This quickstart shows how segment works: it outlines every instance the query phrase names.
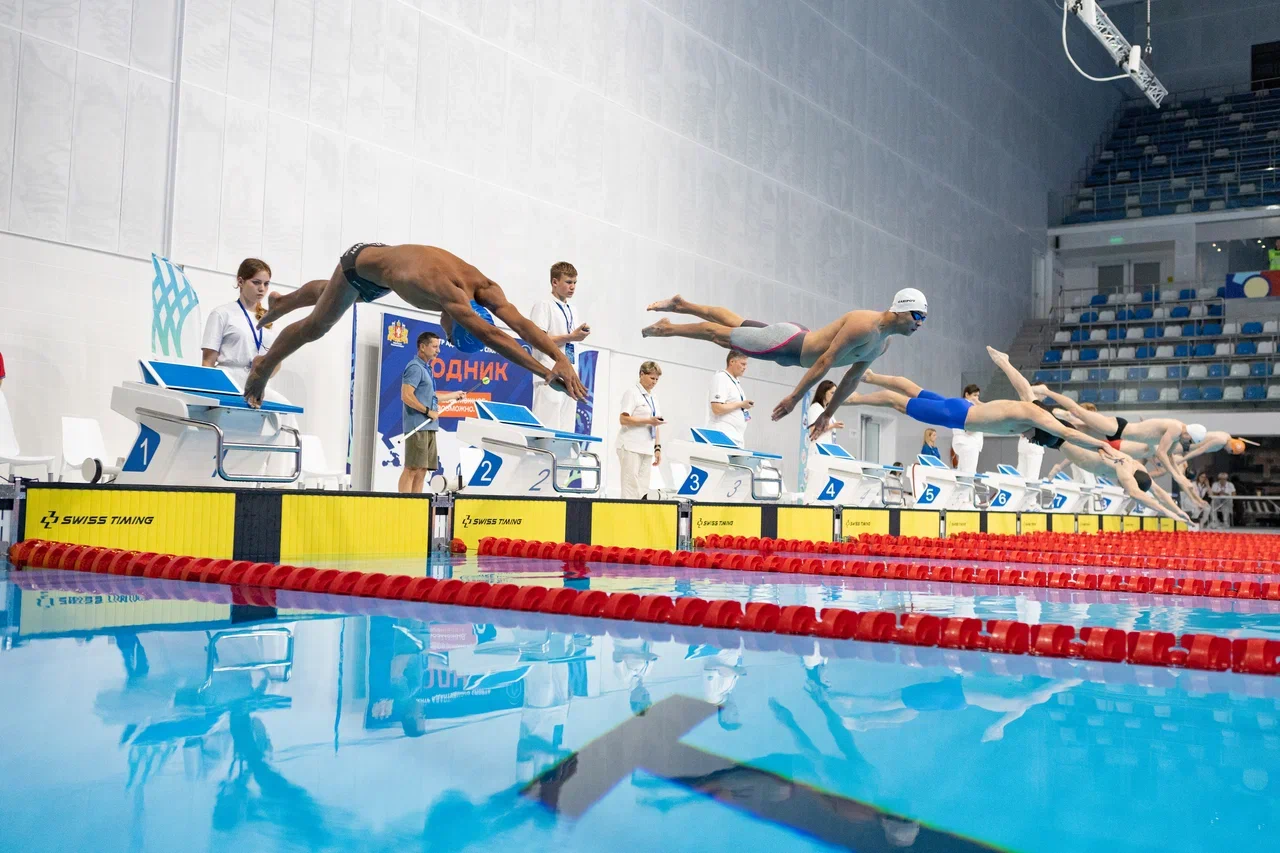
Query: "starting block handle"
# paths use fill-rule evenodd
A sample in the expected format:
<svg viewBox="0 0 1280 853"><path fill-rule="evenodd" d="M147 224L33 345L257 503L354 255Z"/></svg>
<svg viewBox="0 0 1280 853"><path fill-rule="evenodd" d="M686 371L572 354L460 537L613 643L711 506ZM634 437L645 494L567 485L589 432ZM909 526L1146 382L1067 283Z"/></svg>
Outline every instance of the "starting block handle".
<svg viewBox="0 0 1280 853"><path fill-rule="evenodd" d="M589 457L595 460L595 465L585 465L573 463L561 463L555 453L549 450L492 438L484 438L481 443L520 452L532 453L549 457L551 466L551 485L555 492L565 494L597 494L602 480L602 468L597 454L579 449L578 458ZM559 486L557 475L560 471L581 473L587 472L596 474L597 488L587 487Z"/></svg>
<svg viewBox="0 0 1280 853"><path fill-rule="evenodd" d="M227 482L295 483L301 474L301 444L299 430L281 425L279 431L291 433L295 444L282 446L257 443L227 442L222 429L215 424L145 408L138 408L136 413L178 425L213 431L216 439L215 461L217 476ZM224 469L223 460L226 452L231 450L255 452L290 454L294 459L292 475L268 475L254 476L230 474Z"/></svg>

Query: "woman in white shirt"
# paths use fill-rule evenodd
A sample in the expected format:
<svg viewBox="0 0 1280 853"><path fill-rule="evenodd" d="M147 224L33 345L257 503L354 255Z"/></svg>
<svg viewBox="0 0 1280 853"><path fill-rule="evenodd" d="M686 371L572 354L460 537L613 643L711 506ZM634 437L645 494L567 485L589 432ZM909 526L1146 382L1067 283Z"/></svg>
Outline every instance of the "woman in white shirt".
<svg viewBox="0 0 1280 853"><path fill-rule="evenodd" d="M241 383L246 379L253 359L267 351L276 338L276 332L269 326L259 329L256 325L267 309L262 303L270 285L271 268L263 261L252 257L242 261L237 273L236 286L239 292L239 299L213 309L207 320L202 345L204 366L223 367L233 379Z"/></svg>
<svg viewBox="0 0 1280 853"><path fill-rule="evenodd" d="M836 383L830 380L823 380L817 387L814 393L813 401L808 408L804 425L807 436L809 425L815 422L830 402L830 398L836 387ZM808 440L807 449L810 455L816 453L814 445L818 443L829 444L837 444L837 430L844 427L843 421L831 420L828 425L826 430L818 437L817 441Z"/></svg>
<svg viewBox="0 0 1280 853"><path fill-rule="evenodd" d="M617 453L621 470L621 495L623 499L639 500L647 495L652 468L660 463L661 446L658 442L658 429L664 423L656 397L652 393L661 375L661 368L654 361L646 361L640 367L638 383L624 391L620 409Z"/></svg>

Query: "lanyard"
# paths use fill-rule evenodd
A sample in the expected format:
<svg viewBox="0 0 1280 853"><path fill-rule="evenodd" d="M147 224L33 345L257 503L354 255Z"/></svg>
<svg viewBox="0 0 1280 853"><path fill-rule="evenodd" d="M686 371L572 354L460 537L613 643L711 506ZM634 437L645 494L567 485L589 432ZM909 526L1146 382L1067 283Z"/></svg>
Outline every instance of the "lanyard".
<svg viewBox="0 0 1280 853"><path fill-rule="evenodd" d="M262 345L265 334L265 330L259 330L256 325L250 317L247 310L241 301L237 299L236 303L241 309L249 326L250 331L255 344L255 355L261 352Z"/></svg>
<svg viewBox="0 0 1280 853"><path fill-rule="evenodd" d="M644 391L643 386L640 386L642 396L646 404L649 408L653 417L657 417L656 408L652 399L648 393ZM650 425L649 432L651 438L656 438L656 427Z"/></svg>
<svg viewBox="0 0 1280 853"><path fill-rule="evenodd" d="M563 303L558 300L553 300L553 302L559 309L565 319L566 327L566 334L572 334L574 330L573 321L573 313L572 308L565 303Z"/></svg>
<svg viewBox="0 0 1280 853"><path fill-rule="evenodd" d="M730 374L726 371L722 371L730 380L738 391L740 399L740 401L745 401L745 395L739 382Z"/></svg>

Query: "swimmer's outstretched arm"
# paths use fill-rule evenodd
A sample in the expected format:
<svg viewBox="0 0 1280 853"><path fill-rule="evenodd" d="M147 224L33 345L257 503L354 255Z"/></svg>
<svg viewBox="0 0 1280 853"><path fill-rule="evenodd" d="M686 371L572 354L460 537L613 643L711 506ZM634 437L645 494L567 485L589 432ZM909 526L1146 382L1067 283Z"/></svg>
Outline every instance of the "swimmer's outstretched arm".
<svg viewBox="0 0 1280 853"><path fill-rule="evenodd" d="M772 414L772 420L776 421L790 413L807 392L823 378L840 354L865 343L866 339L878 333L878 315L872 314L869 319L848 320L834 336L830 345L807 371L792 393L779 402ZM870 362L866 362L862 367L843 396L837 392L832 399L842 399L856 387L857 381ZM858 365L854 365L841 381L842 386Z"/></svg>
<svg viewBox="0 0 1280 853"><path fill-rule="evenodd" d="M824 410L811 426L809 434L810 440L816 441L828 430L830 423L839 407L844 405L867 371L871 361L857 362L848 369L831 395L829 402Z"/></svg>
<svg viewBox="0 0 1280 853"><path fill-rule="evenodd" d="M1046 476L1045 479L1051 480L1059 473L1063 471L1071 464L1071 460L1064 458L1057 463L1049 472Z"/></svg>
<svg viewBox="0 0 1280 853"><path fill-rule="evenodd" d="M483 319L473 309L461 288L449 288L441 295L442 311L448 314L484 344L535 375L548 380L555 378L562 382L571 398L582 400L586 395L585 388L562 352L552 344L548 336L507 301L500 287L492 285L486 288L485 299L491 310L515 332L534 346L556 359L556 366L549 370L535 359L509 335Z"/></svg>
<svg viewBox="0 0 1280 853"><path fill-rule="evenodd" d="M1158 484L1153 482L1151 488L1151 492L1172 516L1189 524L1191 520L1173 499L1171 494ZM1147 473L1151 474L1150 469Z"/></svg>
<svg viewBox="0 0 1280 853"><path fill-rule="evenodd" d="M1171 459L1170 450L1174 442L1181 434L1181 427L1176 424L1170 427L1161 438L1156 448L1155 453L1156 458L1183 490L1188 491L1195 505L1207 508L1208 504L1199 497L1191 483L1187 479L1177 468Z"/></svg>
<svg viewBox="0 0 1280 853"><path fill-rule="evenodd" d="M1182 462L1187 462L1202 455L1219 451L1225 446L1225 442L1219 442L1206 438L1205 440L1193 446L1186 455L1182 457Z"/></svg>
<svg viewBox="0 0 1280 853"><path fill-rule="evenodd" d="M1128 496L1134 499L1155 511L1159 515L1171 515L1170 510L1150 495L1141 490L1132 474L1127 471L1117 468L1116 472L1117 480ZM1171 517L1190 523L1185 514L1177 507ZM1159 488L1153 484L1153 489Z"/></svg>

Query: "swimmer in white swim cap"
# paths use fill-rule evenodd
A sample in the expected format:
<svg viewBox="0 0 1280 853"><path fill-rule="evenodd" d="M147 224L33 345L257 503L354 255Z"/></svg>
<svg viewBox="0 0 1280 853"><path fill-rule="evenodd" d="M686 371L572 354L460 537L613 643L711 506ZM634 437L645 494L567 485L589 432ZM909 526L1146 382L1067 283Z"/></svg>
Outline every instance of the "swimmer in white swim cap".
<svg viewBox="0 0 1280 853"><path fill-rule="evenodd" d="M832 367L849 367L830 398L828 406L811 427L821 432L844 399L855 390L864 372L887 348L891 335L910 336L925 323L928 311L927 299L922 292L914 288L905 288L896 293L887 311L857 310L847 312L829 324L812 331L794 322L766 323L747 319L727 308L694 304L678 296L650 304L647 310L692 315L704 322L675 324L664 318L642 330L644 337L681 337L709 341L725 348L784 366L801 366L809 368L796 388L773 409L773 421L785 417L824 376Z"/></svg>

